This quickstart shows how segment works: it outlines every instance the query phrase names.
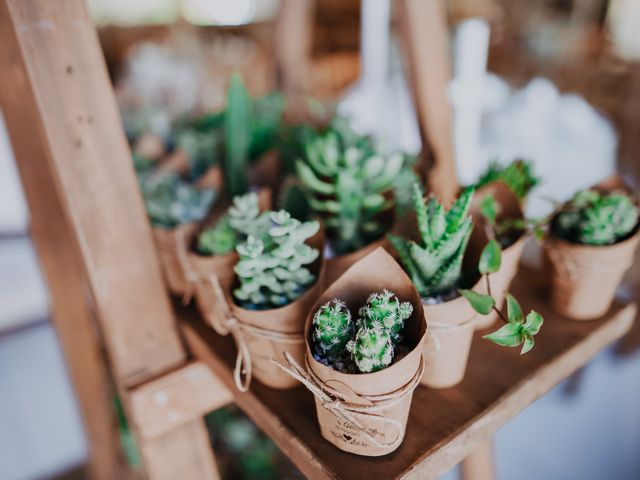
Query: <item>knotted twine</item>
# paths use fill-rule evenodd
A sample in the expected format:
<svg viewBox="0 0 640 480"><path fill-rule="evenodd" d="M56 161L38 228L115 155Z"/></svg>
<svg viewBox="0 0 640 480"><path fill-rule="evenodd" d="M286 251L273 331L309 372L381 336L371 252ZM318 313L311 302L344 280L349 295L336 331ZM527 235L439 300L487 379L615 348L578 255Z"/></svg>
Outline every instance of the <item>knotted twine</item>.
<svg viewBox="0 0 640 480"><path fill-rule="evenodd" d="M404 439L405 427L404 423L377 413L388 409L398 404L413 392L420 382L424 369L424 358L421 357L419 367L410 381L398 390L389 393L378 395L359 395L357 396L372 405L359 405L347 402L344 394L324 383L313 371L310 367L307 358L305 358L305 368L301 367L289 352L282 352L289 366L283 365L272 358L272 362L285 372L303 384L325 408L344 421L352 425L375 446L382 449L396 449ZM358 420L359 418L370 421L379 422L383 425L391 426L396 430L397 434L391 442L381 442L368 432L366 427Z"/></svg>
<svg viewBox="0 0 640 480"><path fill-rule="evenodd" d="M217 275L210 275L209 281L218 300L223 307L224 313L223 317L213 314L207 316L208 322L215 332L222 336L232 335L237 349L237 354L234 371L234 381L239 391L244 392L248 391L252 376L252 364L251 353L245 337L245 332L249 332L253 335L272 341L280 343L303 343L304 339L302 333L284 333L266 329L243 323L233 316L229 309Z"/></svg>

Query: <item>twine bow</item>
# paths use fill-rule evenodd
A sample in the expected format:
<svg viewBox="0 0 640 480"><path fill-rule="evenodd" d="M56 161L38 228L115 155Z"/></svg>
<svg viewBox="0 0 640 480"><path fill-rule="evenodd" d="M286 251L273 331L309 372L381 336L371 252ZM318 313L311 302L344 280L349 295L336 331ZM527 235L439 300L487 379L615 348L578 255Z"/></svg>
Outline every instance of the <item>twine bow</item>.
<svg viewBox="0 0 640 480"><path fill-rule="evenodd" d="M232 335L237 349L236 363L234 369L234 381L239 391L244 392L248 391L252 377L252 364L251 353L244 332L249 332L253 335L280 343L300 343L304 341L302 333L291 334L273 331L242 323L234 317L229 309L217 275L209 276L209 282L217 298L217 302L222 308L223 316L213 313L207 316L208 322L215 332L222 336Z"/></svg>
<svg viewBox="0 0 640 480"><path fill-rule="evenodd" d="M274 359L271 361L285 372L300 382L321 402L322 406L344 421L354 426L370 442L379 448L386 449L394 449L398 447L404 438L404 423L377 413L397 404L413 392L418 385L422 376L424 368L424 359L421 358L420 365L416 373L409 382L399 389L393 392L384 395L368 396L363 395L359 397L371 405L357 405L346 401L343 394L337 390L330 387L321 381L313 372L305 359L306 370L300 366L289 352L282 352L289 366L281 364ZM392 441L382 442L375 438L358 419L378 422L384 426L390 426L395 429L396 434Z"/></svg>

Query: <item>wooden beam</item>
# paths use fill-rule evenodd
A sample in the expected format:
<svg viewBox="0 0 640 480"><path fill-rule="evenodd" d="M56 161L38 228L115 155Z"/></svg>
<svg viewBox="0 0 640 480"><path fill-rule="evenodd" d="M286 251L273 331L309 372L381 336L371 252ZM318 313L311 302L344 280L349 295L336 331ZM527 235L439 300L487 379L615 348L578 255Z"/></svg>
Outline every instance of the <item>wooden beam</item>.
<svg viewBox="0 0 640 480"><path fill-rule="evenodd" d="M459 187L456 171L452 127L452 109L448 96L448 87L452 76L445 0L399 0L397 3L402 37L404 41L410 84L413 92L423 144L423 154L429 158L432 163L427 174L427 182L431 191L446 203L451 203L457 194Z"/></svg>
<svg viewBox="0 0 640 480"><path fill-rule="evenodd" d="M171 430L190 421L197 419L212 411L229 404L233 401L233 395L205 364L198 362L192 362L178 369L159 378L133 388L129 391L132 415L140 433L147 438L154 438L165 434Z"/></svg>
<svg viewBox="0 0 640 480"><path fill-rule="evenodd" d="M313 19L315 0L281 0L275 27L275 53L280 87L288 94L296 94L305 90L308 85L308 79L311 57L313 25Z"/></svg>
<svg viewBox="0 0 640 480"><path fill-rule="evenodd" d="M120 478L114 465L117 454L107 443L113 439L105 433L113 417L107 413L111 397L106 393L104 369L100 365L98 348L92 337L91 310L93 306L116 381L135 430L126 389L183 364L185 356L153 246L150 227L144 211L124 134L93 23L83 0L1 0L0 5L0 68L2 106L31 210L34 236L53 297L54 316L81 403L94 459L91 471L93 478ZM189 480L219 478L202 420L193 420L149 443L136 431L149 478L177 478L176 471Z"/></svg>

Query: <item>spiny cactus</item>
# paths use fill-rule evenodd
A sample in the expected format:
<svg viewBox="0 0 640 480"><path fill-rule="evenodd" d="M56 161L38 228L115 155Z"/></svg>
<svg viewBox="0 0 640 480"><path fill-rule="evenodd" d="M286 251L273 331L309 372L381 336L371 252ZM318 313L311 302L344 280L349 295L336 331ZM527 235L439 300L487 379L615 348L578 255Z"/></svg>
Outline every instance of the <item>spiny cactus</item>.
<svg viewBox="0 0 640 480"><path fill-rule="evenodd" d="M334 299L326 303L319 308L314 315L313 320L313 331L312 336L316 352L322 357L338 356L342 354L353 335L353 325L350 312L343 301L338 299Z"/></svg>
<svg viewBox="0 0 640 480"><path fill-rule="evenodd" d="M474 191L471 187L463 192L449 211L445 213L443 206L432 196L425 203L420 186L416 182L413 186L413 200L421 242L408 241L397 236L389 235L390 240L421 296L425 298L445 293L454 287L460 279L463 258L472 230L472 222L468 213Z"/></svg>
<svg viewBox="0 0 640 480"><path fill-rule="evenodd" d="M563 208L552 224L553 231L559 236L570 241L590 245L603 245L612 244L626 237L637 227L640 211L627 194L621 191L616 191L606 194L602 194L594 190L582 190L577 193Z"/></svg>
<svg viewBox="0 0 640 480"><path fill-rule="evenodd" d="M208 212L216 196L216 192L212 189L206 189L200 190L182 180L175 174L171 173L158 176L144 175L139 178L140 187L147 213L153 225L157 227L169 229L181 224L202 220Z"/></svg>
<svg viewBox="0 0 640 480"><path fill-rule="evenodd" d="M380 328L386 330L389 334L394 344L402 341L402 332L405 320L409 318L413 312L413 308L410 302L400 302L398 298L391 292L385 289L383 292L371 294L368 298L366 303L359 311L359 325L371 328Z"/></svg>
<svg viewBox="0 0 640 480"><path fill-rule="evenodd" d="M375 328L360 327L357 332L354 339L348 342L347 346L347 350L351 355L360 372L365 373L374 372L382 369L391 364L394 354L394 350L390 335L385 329Z"/></svg>
<svg viewBox="0 0 640 480"><path fill-rule="evenodd" d="M504 182L515 195L520 199L524 199L533 188L540 183L540 179L534 175L533 171L532 162L520 159L516 159L508 165L504 167L494 161L490 165L488 169L480 178L475 187L479 188L497 180Z"/></svg>
<svg viewBox="0 0 640 480"><path fill-rule="evenodd" d="M250 234L246 241L238 245L236 249L240 256L240 260L234 268L241 285L233 291L235 299L245 308L256 309L276 308L286 305L302 295L309 286L315 282L316 276L306 267L317 259L319 251L303 243L318 231L319 225L317 221L302 222L293 218L287 211L269 212L270 225L263 239Z"/></svg>
<svg viewBox="0 0 640 480"><path fill-rule="evenodd" d="M202 231L198 238L198 251L204 255L219 255L228 253L234 250L239 242L244 240L250 235L260 238L267 229L270 222L267 213L260 214L258 195L253 192L244 195L234 197L232 204L224 215L212 226Z"/></svg>
<svg viewBox="0 0 640 480"><path fill-rule="evenodd" d="M392 154L386 158L373 152L369 147L351 146L337 131L331 130L314 138L305 145L305 158L296 162L297 172L305 188L310 207L324 218L331 246L336 254L343 254L356 250L381 237L389 225L381 221L381 215L394 207L392 192L394 181L403 167L404 159L401 153Z"/></svg>

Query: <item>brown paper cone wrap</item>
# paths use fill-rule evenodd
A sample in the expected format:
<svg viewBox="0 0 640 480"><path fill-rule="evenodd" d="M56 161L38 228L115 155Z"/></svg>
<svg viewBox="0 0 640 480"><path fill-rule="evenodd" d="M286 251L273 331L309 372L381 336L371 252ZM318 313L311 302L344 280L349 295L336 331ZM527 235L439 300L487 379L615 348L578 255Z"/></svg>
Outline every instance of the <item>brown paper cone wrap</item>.
<svg viewBox="0 0 640 480"><path fill-rule="evenodd" d="M340 255L327 259L326 274L326 285L329 285L336 281L346 270L361 259L380 247L390 250L389 243L385 236L380 239L373 242L366 246L351 253Z"/></svg>
<svg viewBox="0 0 640 480"><path fill-rule="evenodd" d="M295 375L314 393L321 436L341 450L365 456L379 456L388 454L399 447L404 437L413 391L419 383L424 366L422 352L426 329L426 325L418 294L409 278L391 256L382 248L378 248L352 266L335 282L324 293L308 313L305 327L306 349L306 369L299 366L303 363L290 364ZM395 293L400 300L411 302L414 308L412 315L406 322L404 332L405 338L412 348L408 354L388 367L377 372L364 374L345 374L317 362L313 357L311 349L311 331L314 312L323 304L334 298L341 298L353 314L364 304L371 293L378 292L387 289Z"/></svg>
<svg viewBox="0 0 640 480"><path fill-rule="evenodd" d="M188 249L187 245L197 228L197 223L187 223L179 226L173 229L152 228L156 248L160 261L164 277L171 293L175 295L189 295L190 284L195 278L187 278L188 274L190 270L188 266Z"/></svg>
<svg viewBox="0 0 640 480"><path fill-rule="evenodd" d="M557 237L551 232L545 240L544 247L544 267L550 282L551 301L552 307L557 313L575 320L591 320L601 317L609 310L617 288L626 272L633 263L635 251L640 240L640 231L636 226L636 231L631 237L614 244L597 246L572 243ZM606 193L615 190L624 190L633 195L618 176L613 176L591 188Z"/></svg>
<svg viewBox="0 0 640 480"><path fill-rule="evenodd" d="M477 244L485 243L489 240L484 230L483 217L480 211L480 202L488 195L493 195L500 210L497 218L498 222L507 219L525 219L521 203L514 193L502 181L494 181L476 191L471 208L471 214L476 224L473 234L474 238L472 241ZM510 285L518 270L520 259L526 240L524 232L520 232L515 238L513 243L503 250L501 267L499 271L489 275L493 297L496 302L496 308L501 309L504 303L505 293L509 289ZM477 314L474 322L475 330L483 330L493 325L498 319L497 313L493 311L486 315ZM480 294L488 294L486 282L482 282L479 289Z"/></svg>
<svg viewBox="0 0 640 480"><path fill-rule="evenodd" d="M266 310L249 310L236 305L232 297L233 284L224 291L231 318L226 319L222 326L212 325L220 334L232 333L238 349L238 357L234 374L238 389L246 392L254 375L262 384L275 389L287 389L297 386L297 381L283 371L274 363L273 359L281 363L285 362L284 352L289 352L298 361L304 361L304 323L307 313L319 294L323 285L324 265L322 253L324 241L323 231L321 230L307 242L320 251L320 256L309 268L317 277L316 282L301 296L293 302L283 307Z"/></svg>

